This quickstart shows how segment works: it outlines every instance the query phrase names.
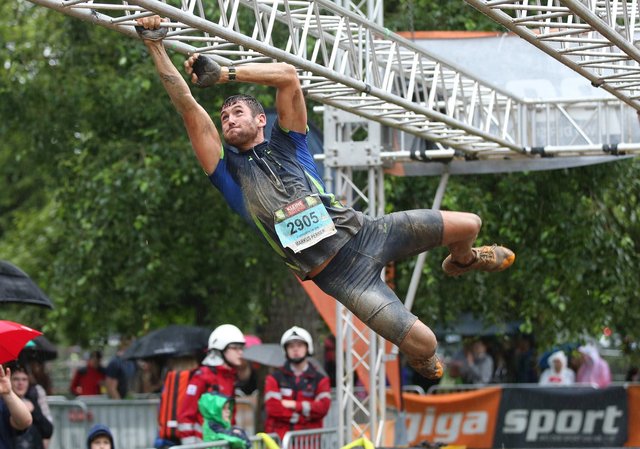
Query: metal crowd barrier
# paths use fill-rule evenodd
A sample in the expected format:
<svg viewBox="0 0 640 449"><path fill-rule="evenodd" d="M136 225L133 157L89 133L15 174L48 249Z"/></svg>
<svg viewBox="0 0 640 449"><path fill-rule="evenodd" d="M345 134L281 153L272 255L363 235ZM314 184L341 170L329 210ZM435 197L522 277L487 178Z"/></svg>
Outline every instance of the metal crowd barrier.
<svg viewBox="0 0 640 449"><path fill-rule="evenodd" d="M157 421L159 398L115 400L102 396L84 396L71 400L61 396L51 396L47 398L53 418L54 430L49 449L77 449L86 447L86 437L91 426L98 423L106 425L111 429L116 447L127 449L143 449L152 446L156 438L158 430ZM236 399L236 425L242 428L250 435L255 434L255 423L256 401L248 397ZM255 449L263 449L262 441L258 438L254 444ZM219 447L210 445L204 447Z"/></svg>
<svg viewBox="0 0 640 449"><path fill-rule="evenodd" d="M69 400L62 398L55 398L49 397L48 401L53 420L54 430L52 437L49 444L49 449L69 449L82 448L86 447L86 441L88 429L87 419L89 414L86 404L81 401Z"/></svg>
<svg viewBox="0 0 640 449"><path fill-rule="evenodd" d="M599 388L597 384L591 383L576 383L568 385L554 385L550 384L546 385L541 385L538 383L496 383L494 384L490 383L488 384L468 384L446 385L441 385L437 384L428 388L426 394L444 394L469 391L473 391L489 387L514 388L526 388L555 387L553 386L567 388L576 387L585 388L583 387Z"/></svg>
<svg viewBox="0 0 640 449"><path fill-rule="evenodd" d="M418 385L403 385L402 387L402 391L417 394L425 394L425 392L424 388Z"/></svg>
<svg viewBox="0 0 640 449"><path fill-rule="evenodd" d="M172 449L202 449L217 448L230 449L228 442L224 441L217 441L213 442L205 442L190 444L180 445L176 446L172 446ZM249 438L252 444L250 449L267 449L267 448L261 437L253 435ZM280 440L277 434L269 434L276 443L280 446Z"/></svg>
<svg viewBox="0 0 640 449"><path fill-rule="evenodd" d="M141 449L152 445L157 433L157 410L160 399L124 400L114 400L101 397L88 397L72 400L55 397L48 399L53 419L54 432L48 449L76 449L86 447L86 440L89 429L94 424L99 423L107 425L111 429L116 447L131 449Z"/></svg>
<svg viewBox="0 0 640 449"><path fill-rule="evenodd" d="M304 430L294 431L290 431L285 434L283 440L282 449L338 449L338 432L337 428L324 428L322 429Z"/></svg>

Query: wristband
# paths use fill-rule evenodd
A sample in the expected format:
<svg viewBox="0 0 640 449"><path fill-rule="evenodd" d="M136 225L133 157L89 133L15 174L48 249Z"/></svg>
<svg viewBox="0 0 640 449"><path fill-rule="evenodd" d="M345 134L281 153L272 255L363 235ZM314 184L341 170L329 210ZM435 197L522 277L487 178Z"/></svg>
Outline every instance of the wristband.
<svg viewBox="0 0 640 449"><path fill-rule="evenodd" d="M235 81L236 79L236 68L233 66L229 66L228 69L228 81Z"/></svg>

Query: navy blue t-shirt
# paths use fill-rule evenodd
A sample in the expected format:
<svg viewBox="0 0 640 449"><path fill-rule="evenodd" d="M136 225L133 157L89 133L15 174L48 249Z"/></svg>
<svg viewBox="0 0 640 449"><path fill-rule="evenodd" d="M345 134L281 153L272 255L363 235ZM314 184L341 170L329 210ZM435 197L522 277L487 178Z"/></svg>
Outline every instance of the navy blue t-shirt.
<svg viewBox="0 0 640 449"><path fill-rule="evenodd" d="M13 449L13 439L15 435L15 431L12 427L10 423L10 414L9 410L6 405L2 399L0 399L0 449Z"/></svg>
<svg viewBox="0 0 640 449"><path fill-rule="evenodd" d="M241 152L230 149L225 149L215 171L209 177L214 186L220 191L232 209L258 230L276 252L285 258L287 265L303 278L313 269L337 253L361 228L363 221L363 215L351 208L344 207L332 194L326 192L323 182L307 146L307 135L295 132L283 130L277 122L273 127L270 140L263 143L247 151ZM295 201L310 195L318 195L336 227L336 233L297 253L282 246L275 230L274 212Z"/></svg>
<svg viewBox="0 0 640 449"><path fill-rule="evenodd" d="M135 362L129 360L125 360L117 355L111 360L106 369L106 376L117 380L118 384L117 389L121 398L124 399L127 395L129 389L129 385L135 376L136 370Z"/></svg>

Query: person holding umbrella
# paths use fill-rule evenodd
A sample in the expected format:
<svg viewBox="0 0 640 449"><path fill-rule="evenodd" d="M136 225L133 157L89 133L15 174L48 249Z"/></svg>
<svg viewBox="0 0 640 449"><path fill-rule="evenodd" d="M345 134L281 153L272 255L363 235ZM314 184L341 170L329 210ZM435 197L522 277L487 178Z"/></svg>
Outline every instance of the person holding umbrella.
<svg viewBox="0 0 640 449"><path fill-rule="evenodd" d="M36 387L30 384L30 377L26 367L17 363L12 365L11 376L12 389L25 404L30 412L32 417L32 425L25 432L14 439L14 449L43 449L48 445L48 441L51 437L53 433L53 425L51 419L46 416L40 405L40 400Z"/></svg>
<svg viewBox="0 0 640 449"><path fill-rule="evenodd" d="M0 364L0 449L12 449L14 436L28 428L32 423L32 416L26 405L13 390L11 382L11 369L5 368Z"/></svg>

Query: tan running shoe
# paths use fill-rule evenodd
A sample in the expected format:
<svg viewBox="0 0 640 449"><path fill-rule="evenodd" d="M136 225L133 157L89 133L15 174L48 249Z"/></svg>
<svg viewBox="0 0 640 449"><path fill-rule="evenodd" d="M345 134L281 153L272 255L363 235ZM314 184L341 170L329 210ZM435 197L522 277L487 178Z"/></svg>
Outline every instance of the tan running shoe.
<svg viewBox="0 0 640 449"><path fill-rule="evenodd" d="M435 380L439 379L443 376L444 372L444 368L442 363L435 353L434 355L427 359L409 360L409 365L418 373L422 376L426 378L431 380Z"/></svg>
<svg viewBox="0 0 640 449"><path fill-rule="evenodd" d="M450 254L443 262L442 267L445 273L450 276L459 276L471 270L490 272L497 272L505 270L512 265L515 260L515 254L509 249L495 244L491 246L484 246L476 248L471 248L475 256L474 262L464 265L452 260Z"/></svg>

